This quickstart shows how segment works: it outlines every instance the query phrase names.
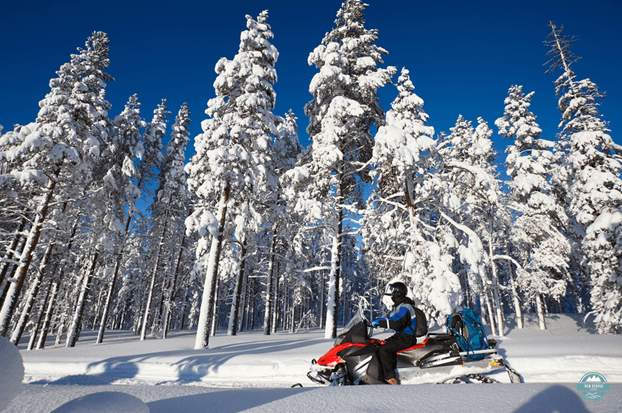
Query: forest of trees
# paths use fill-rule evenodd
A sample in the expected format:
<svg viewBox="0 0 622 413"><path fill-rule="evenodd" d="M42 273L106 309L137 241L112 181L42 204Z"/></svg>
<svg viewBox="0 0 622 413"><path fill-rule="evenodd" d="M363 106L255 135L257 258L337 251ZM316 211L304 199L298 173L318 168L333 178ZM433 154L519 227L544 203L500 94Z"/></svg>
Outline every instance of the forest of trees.
<svg viewBox="0 0 622 413"><path fill-rule="evenodd" d="M529 104L534 93L511 85L495 130L481 117L476 124L460 116L449 132L435 132L406 68L385 67L377 30L365 28L365 4L358 0L344 1L333 26L308 58L318 70L308 86L311 96L304 113L311 144L303 149L298 138L298 117L291 110L282 116L274 114L277 50L270 42L273 36L266 11L248 20L236 56L216 62L215 94L209 99L201 135L190 137L191 114L186 103L173 115L163 99L148 120L136 95L130 96L124 109L112 118L106 96L109 41L105 33L96 31L56 74L33 122L0 135L0 334L17 344L25 332L30 338L28 349L43 349L48 336L54 336L57 345L75 346L83 329L98 329L97 343L104 341L106 329L130 329L143 341L150 337L166 338L170 330L197 329L195 348L205 348L219 328L234 336L242 330L262 329L267 334L315 326L325 329L326 338L335 337L338 327L358 310L377 316L386 283L398 279L406 282L431 325L443 325L446 316L462 306L478 310L495 335L503 335L506 314L514 313L520 329L525 311L539 314L540 328L546 328L544 315L551 312L592 314L600 334L622 333L622 147L614 143L598 108L604 95L591 80L578 78L573 69L572 41L551 21L547 73L561 73L555 82L561 119L554 139L545 139ZM508 182L499 179L492 140L493 132L506 138ZM394 84L397 96L386 113L379 103L378 88ZM184 155L192 138L196 152L187 163ZM137 208L137 199L153 199L147 210Z"/></svg>

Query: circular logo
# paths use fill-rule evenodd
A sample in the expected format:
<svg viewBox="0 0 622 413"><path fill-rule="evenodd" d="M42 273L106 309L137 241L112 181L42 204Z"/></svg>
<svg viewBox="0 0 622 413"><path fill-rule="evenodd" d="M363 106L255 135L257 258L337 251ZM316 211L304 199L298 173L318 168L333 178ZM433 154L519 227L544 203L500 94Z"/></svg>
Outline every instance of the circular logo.
<svg viewBox="0 0 622 413"><path fill-rule="evenodd" d="M610 390L610 384L608 384L606 379L601 373L592 372L584 375L581 379L579 384L577 384L577 389L580 393L582 398L587 401L594 402L598 401L604 398L608 390Z"/></svg>

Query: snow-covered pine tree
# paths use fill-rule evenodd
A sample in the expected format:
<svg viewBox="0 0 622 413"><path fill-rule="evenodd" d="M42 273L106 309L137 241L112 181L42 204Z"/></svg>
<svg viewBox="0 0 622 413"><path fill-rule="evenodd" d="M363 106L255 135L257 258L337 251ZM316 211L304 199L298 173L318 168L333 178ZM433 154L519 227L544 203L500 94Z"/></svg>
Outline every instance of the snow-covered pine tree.
<svg viewBox="0 0 622 413"><path fill-rule="evenodd" d="M149 130L145 134L145 139L143 143L141 131L147 125L140 115L140 105L137 94L133 94L129 99L122 113L115 118L111 137L108 148L110 150L109 177L114 177L117 190L116 195L120 197L111 208L117 211L117 217L125 221L123 227L117 230L118 242L110 284L104 305L98 333L96 343L101 343L104 338L104 334L119 272L122 265L126 240L130 233L130 225L136 212L136 199L146 190L154 175L154 171L161 161L162 137L166 129L166 124L164 118L168 112L163 101L154 112L154 119ZM119 207L123 208L127 207L127 213L120 213ZM136 165L135 158L142 159L140 163Z"/></svg>
<svg viewBox="0 0 622 413"><path fill-rule="evenodd" d="M66 342L66 347L74 347L79 337L80 325L86 308L87 296L91 290L98 290L98 300L93 309L96 315L92 321L100 320L100 327L97 342L102 341L116 283L123 256L124 246L127 241L131 219L135 211L133 205L140 192L135 182L139 170L134 160L143 157L145 150L142 140L141 130L146 125L140 114L140 104L135 94L129 98L122 112L111 122L112 130L106 140L100 155L93 184L90 202L85 205L85 218L88 222L88 240L82 245L91 247L90 256L91 262L83 268L80 291L71 327Z"/></svg>
<svg viewBox="0 0 622 413"><path fill-rule="evenodd" d="M266 246L270 251L267 261L267 278L266 297L264 311L264 334L270 334L276 332L280 309L279 305L279 286L284 285L278 270L282 269L280 257L285 254L285 250L290 243L292 234L298 230L291 227L292 221L287 217L284 190L280 181L277 181L278 185L274 188L270 197L265 199L265 206L262 210L266 223L266 231L272 239ZM281 176L286 171L295 166L297 157L303 150L298 140L296 118L291 110L283 117L277 117L276 121L277 131L271 145L272 166L274 176ZM261 235L261 229L257 226L262 222L256 219L254 225L254 232ZM282 276L287 277L288 273ZM236 230L236 234L241 231Z"/></svg>
<svg viewBox="0 0 622 413"><path fill-rule="evenodd" d="M491 139L492 132L484 120L479 118L477 127L473 128L470 122L459 116L455 127L450 129L451 133L441 144L439 151L443 167L426 186L435 190L443 205L439 215L454 227L454 233L459 245L457 251L462 262L469 266L468 285L478 297L486 310L491 321L492 331L495 335L504 333L499 277L495 260L498 256L502 237L509 222L509 217L504 201L494 162L495 153Z"/></svg>
<svg viewBox="0 0 622 413"><path fill-rule="evenodd" d="M174 292L179 270L178 260L182 253L184 234L184 223L188 213L188 195L186 185L187 178L184 169L186 148L189 141L190 112L187 103L184 103L178 112L175 123L172 127L171 138L166 147L164 158L158 177L158 188L155 194L154 201L150 208L151 212L151 219L150 238L154 241L147 243L153 246L148 250L155 252L151 260L155 263L150 275L151 281L146 305L144 310L141 331L141 340L146 339L147 319L149 319L154 287L160 261L166 260L174 263L171 276L174 281L169 290L162 290L165 305L162 330L165 339L171 307L172 296Z"/></svg>
<svg viewBox="0 0 622 413"><path fill-rule="evenodd" d="M442 324L445 317L454 311L462 299L459 279L451 271L447 263L450 258L442 249L432 222L421 216L421 210L430 208L429 202L421 209L422 199L414 199L420 191L419 187L432 166L431 159L436 150L437 142L432 138L435 129L425 124L429 117L423 110L423 100L415 94L408 70L403 69L397 83L398 94L386 116L386 125L380 127L376 136L372 160L375 166L372 176L376 177L377 189L373 192L364 215L362 232L367 266L377 272L379 280L383 285L398 275L413 288L420 307L427 313L430 320Z"/></svg>
<svg viewBox="0 0 622 413"><path fill-rule="evenodd" d="M214 85L217 97L209 100L206 112L210 118L202 122L203 133L195 139L196 153L185 168L189 175L188 184L189 190L197 196L197 204L186 225L190 231L197 231L201 237L197 251L197 262L202 262L202 255L209 251L209 256L195 348L207 348L209 333L212 321L216 282L218 275L218 262L223 239L228 206L247 199L256 201L247 203L250 216L259 217L258 206L273 195L277 180L274 176L270 151L270 142L277 131L276 116L271 112L274 107L276 95L273 88L276 78L275 64L278 57L278 51L269 41L273 36L270 27L266 22L268 15L264 10L256 20L247 15L247 30L242 32L239 51L232 61L222 57L216 65L217 78ZM207 248L208 236L212 237L211 248Z"/></svg>
<svg viewBox="0 0 622 413"><path fill-rule="evenodd" d="M301 190L298 203L302 209L305 204L309 212L309 221L316 224L321 223L330 229L331 243L331 266L327 307L326 337L336 337L340 287L342 245L346 221L362 197L361 183L369 182L368 168L373 146L373 129L384 125L384 112L380 106L377 89L389 83L395 71L394 66L383 69L378 67L387 51L375 44L378 36L377 30L365 28L364 12L367 6L359 0L348 0L343 3L335 21L336 27L326 34L321 44L309 55L308 62L316 66L319 71L312 80L309 89L314 98L305 106L305 113L309 118L308 132L313 143L299 165L286 179L292 186Z"/></svg>
<svg viewBox="0 0 622 413"><path fill-rule="evenodd" d="M328 234L330 230L320 225L310 226L308 205L299 201L297 184L301 182L296 174L300 169L295 169L285 173L281 179L283 183L283 194L288 201L286 205L286 213L282 221L283 226L282 237L284 241L283 262L283 317L283 328L293 332L300 313L299 308L305 297L311 294L313 301L317 304L316 313L319 313L319 324L321 329L325 327L326 276L330 269L329 264L330 260L331 238ZM304 185L305 190L312 188Z"/></svg>
<svg viewBox="0 0 622 413"><path fill-rule="evenodd" d="M20 265L15 277L18 281L12 284L0 313L0 334L6 334L9 322L17 303L18 296L27 275L54 194L62 194L70 200L76 188L83 188L91 178L91 169L93 165L93 157L99 155L100 140L107 138L108 122L107 112L111 105L105 100L105 83L114 79L104 71L109 66L108 51L109 40L104 32L95 32L87 40L85 49L78 48L79 54L71 55L71 62L63 65L57 72L58 77L50 81L51 92L40 103L37 126L20 145L7 152L0 153L0 159L8 158L14 160L19 157L26 160L20 164L22 169L8 172L14 177L39 182L41 186L40 202L20 259Z"/></svg>
<svg viewBox="0 0 622 413"><path fill-rule="evenodd" d="M438 150L434 173L427 176L419 196L423 199L435 199L439 205L437 215L445 214L441 221L451 225L450 222L457 222L460 226L468 218L465 206L469 185L462 184L463 178L473 178L469 172L459 168L445 168L445 165L454 162L462 162L469 159L469 154L463 155L458 148L464 145L464 151L468 152L468 146L463 143L473 140L474 130L470 121L466 121L460 114L454 127L450 129L450 134L441 133L439 137ZM451 270L462 277L461 282L464 289L465 301L465 306L470 307L475 304L482 293L481 282L479 278L477 269L482 265L483 257L483 247L479 238L471 240L466 232L452 225L451 227L443 230L444 237L452 248L453 254L460 257L459 262L453 261ZM458 253L465 243L473 252L471 260L466 260ZM458 155L458 159L453 158Z"/></svg>
<svg viewBox="0 0 622 413"><path fill-rule="evenodd" d="M534 92L525 95L521 86L512 86L505 101L504 116L495 122L502 136L513 141L506 150L506 163L507 173L511 179L507 184L510 190L510 206L516 213L511 240L518 254L523 271L519 272L518 281L528 300L535 302L541 329L546 329L542 295L558 300L566 294L566 282L570 281L568 267L570 245L564 233L567 220L563 206L558 203L549 182L555 163L553 150L555 143L540 138L541 129L536 122L536 117L529 109ZM520 303L514 303L517 317L520 313Z"/></svg>
<svg viewBox="0 0 622 413"><path fill-rule="evenodd" d="M561 174L557 179L566 189L568 215L576 224L570 233L575 241L573 251L576 257L580 257L583 268L590 278L592 313L596 314L596 320L599 333L622 333L622 281L619 276L619 271L622 243L617 235L622 231L620 220L616 218L622 213L622 181L620 177L622 166L619 160L622 153L622 147L613 142L606 123L597 109L604 95L598 89L597 85L589 79L578 80L571 66L577 59L570 49L571 43L576 40L567 38L554 23L550 21L551 32L545 44L550 48L549 53L552 57L548 64L547 74L561 68L564 72L556 81L556 91L562 118L559 137L564 151Z"/></svg>
<svg viewBox="0 0 622 413"><path fill-rule="evenodd" d="M286 255L291 243L293 235L299 230L298 225L287 215L286 198L283 187L280 181L274 196L271 200L270 208L266 210L266 220L273 223L274 234L277 238L275 245L275 263L271 263L274 273L272 296L272 311L269 331L276 332L279 319L284 316L283 307L279 305L280 297L284 299L284 289L288 283L288 279L291 273L282 271L284 262L279 257ZM291 109L284 118L278 117L277 122L277 133L272 144L272 151L274 163L274 172L277 176L281 176L287 171L295 167L298 155L300 155L303 149L298 138L296 117Z"/></svg>

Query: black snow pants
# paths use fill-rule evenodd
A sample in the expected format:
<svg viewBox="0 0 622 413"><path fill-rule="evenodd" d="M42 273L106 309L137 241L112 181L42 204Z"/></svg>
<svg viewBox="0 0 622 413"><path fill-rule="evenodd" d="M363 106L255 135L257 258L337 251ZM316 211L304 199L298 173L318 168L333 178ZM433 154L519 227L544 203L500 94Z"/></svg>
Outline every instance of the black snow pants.
<svg viewBox="0 0 622 413"><path fill-rule="evenodd" d="M377 351L379 360L383 371L385 381L392 378L396 378L396 374L395 372L397 361L397 352L410 347L416 344L416 337L409 334L401 333L397 333L387 339L384 344L379 347Z"/></svg>

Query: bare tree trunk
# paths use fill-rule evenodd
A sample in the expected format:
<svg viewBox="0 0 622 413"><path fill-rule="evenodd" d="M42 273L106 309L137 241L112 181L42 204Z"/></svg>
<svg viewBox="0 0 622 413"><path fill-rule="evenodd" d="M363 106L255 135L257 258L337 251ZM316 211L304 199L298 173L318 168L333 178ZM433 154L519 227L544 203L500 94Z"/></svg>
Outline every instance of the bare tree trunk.
<svg viewBox="0 0 622 413"><path fill-rule="evenodd" d="M230 186L226 183L222 193L219 208L219 216L218 235L213 237L212 242L205 281L195 344L194 349L208 348L213 312L215 294L215 290L218 273L220 254L224 232L224 226L226 218L227 204L229 197Z"/></svg>
<svg viewBox="0 0 622 413"><path fill-rule="evenodd" d="M102 343L105 331L108 318L109 310L111 305L113 292L114 292L119 270L123 256L123 252L120 252L117 257L117 260L115 264L115 269L113 273L112 279L110 283L110 287L107 294L104 306L98 334L96 344Z"/></svg>
<svg viewBox="0 0 622 413"><path fill-rule="evenodd" d="M47 215L56 184L56 179L51 179L48 185L44 200L36 216L19 261L20 263L16 275L17 281L11 284L8 290L6 298L0 311L0 335L5 336L8 332L9 324L14 313L21 290L23 286L36 248L40 237L42 227Z"/></svg>
<svg viewBox="0 0 622 413"><path fill-rule="evenodd" d="M67 330L68 326L69 319L71 316L70 311L71 313L76 306L79 294L75 294L75 299L73 300L70 296L69 291L65 290L64 295L62 302L66 302L73 301L63 309L63 312L59 315L57 323L55 327L55 340L54 342L56 346L61 345L63 341L63 337Z"/></svg>
<svg viewBox="0 0 622 413"><path fill-rule="evenodd" d="M289 330L290 334L293 334L295 332L296 316L296 306L295 301L292 305L291 310L291 321Z"/></svg>
<svg viewBox="0 0 622 413"><path fill-rule="evenodd" d="M264 334L269 336L271 332L271 328L273 305L273 290L274 268L275 255L276 239L276 229L273 233L272 243L270 251L270 259L266 286L265 303L264 326Z"/></svg>
<svg viewBox="0 0 622 413"><path fill-rule="evenodd" d="M25 303L23 307L22 312L11 336L10 340L13 344L18 345L24 331L34 303L40 287L41 281L53 249L55 244L52 241L48 246L40 263L39 268L24 299Z"/></svg>
<svg viewBox="0 0 622 413"><path fill-rule="evenodd" d="M104 295L106 295L106 291L103 287L99 291L97 301L95 306L94 313L95 314L92 321L90 325L91 329L91 330L95 330L95 326L98 324L98 320L100 320L100 310L102 307L102 302L104 299Z"/></svg>
<svg viewBox="0 0 622 413"><path fill-rule="evenodd" d="M342 226L343 212L341 209L339 212L338 226L333 237L333 243L331 257L331 267L328 284L328 299L326 305L326 317L325 338L337 338L337 319L339 308L339 291L341 259L341 246Z"/></svg>
<svg viewBox="0 0 622 413"><path fill-rule="evenodd" d="M171 304L175 297L175 293L178 275L179 270L184 247L185 239L186 239L184 234L181 244L173 276L172 284L167 296L165 308L165 312L163 330L163 338L166 338L167 336L170 323L171 308Z"/></svg>
<svg viewBox="0 0 622 413"><path fill-rule="evenodd" d="M55 278L51 281L51 285L48 290L49 300L47 303L46 311L44 316L42 325L40 329L39 338L37 344L36 349L44 349L52 317L55 302L58 292L59 279Z"/></svg>
<svg viewBox="0 0 622 413"><path fill-rule="evenodd" d="M514 306L516 320L518 329L524 329L524 318L521 305L519 299L513 272L512 264L513 263L509 261L508 263L513 302Z"/></svg>
<svg viewBox="0 0 622 413"><path fill-rule="evenodd" d="M48 288L46 294L45 298L42 304L36 326L33 328L31 335L28 345L27 350L31 350L33 349L43 321L50 296L51 288Z"/></svg>
<svg viewBox="0 0 622 413"><path fill-rule="evenodd" d="M251 278L248 282L247 299L247 304L245 318L245 330L254 330L254 322L253 322L255 303L255 278Z"/></svg>
<svg viewBox="0 0 622 413"><path fill-rule="evenodd" d="M27 350L29 351L33 349L34 345L37 335L37 330L40 323L39 320L36 325L32 325L31 328L30 334L29 341L27 345Z"/></svg>
<svg viewBox="0 0 622 413"><path fill-rule="evenodd" d="M136 335L140 335L142 325L142 321L144 313L144 309L146 301L145 296L144 294L141 294L140 301L140 303L136 305L139 307L139 311L138 315L133 317L132 324L132 330L135 336Z"/></svg>
<svg viewBox="0 0 622 413"><path fill-rule="evenodd" d="M75 346L79 338L79 332L81 328L82 319L84 311L87 296L91 280L94 274L97 261L100 252L96 249L89 271L85 274L77 303L73 321L67 338L66 345L67 348Z"/></svg>
<svg viewBox="0 0 622 413"><path fill-rule="evenodd" d="M546 330L546 324L544 312L544 307L542 298L540 293L536 293L536 305L539 323L539 326L540 330Z"/></svg>
<svg viewBox="0 0 622 413"><path fill-rule="evenodd" d="M238 323L240 304L242 296L242 288L244 280L244 276L246 257L246 241L239 245L241 246L240 257L240 267L236 277L235 287L229 320L228 330L227 334L233 336L237 334Z"/></svg>
<svg viewBox="0 0 622 413"><path fill-rule="evenodd" d="M329 287L327 307L325 334L325 338L337 338L337 324L339 309L339 300L341 269L341 260L343 239L343 209L339 209L338 216L338 221L336 231L334 235L331 258L331 272L329 276ZM338 191L336 198L337 203L342 203L343 183L343 178L340 177L337 187Z"/></svg>
<svg viewBox="0 0 622 413"><path fill-rule="evenodd" d="M245 327L245 315L247 306L248 298L248 289L249 291L248 282L248 277L245 269L242 275L242 282L241 297L241 301L239 305L239 311L241 311L241 315L239 315L238 320L238 331L243 331Z"/></svg>
<svg viewBox="0 0 622 413"><path fill-rule="evenodd" d="M61 318L59 325L58 325L56 330L55 345L57 346L61 344L62 342L62 338L65 332L65 331L67 320L66 318Z"/></svg>
<svg viewBox="0 0 622 413"><path fill-rule="evenodd" d="M245 290L244 294L243 319L242 319L240 331L247 330L249 329L249 314L251 306L252 290L252 285L253 279L249 278L249 274L245 274L245 284L244 288Z"/></svg>
<svg viewBox="0 0 622 413"><path fill-rule="evenodd" d="M250 304L249 313L248 315L249 317L248 321L250 325L250 327L246 329L254 330L255 317L256 297L256 281L254 278L252 281L252 292Z"/></svg>
<svg viewBox="0 0 622 413"><path fill-rule="evenodd" d="M147 300L144 311L140 339L141 341L145 340L146 336L147 324L154 291L158 268L160 260L162 254L162 250L166 233L167 226L168 220L168 212L165 220L165 224L160 239L158 248L158 252L156 256L156 261L153 268L152 273L150 287Z"/></svg>
<svg viewBox="0 0 622 413"><path fill-rule="evenodd" d="M345 324L349 319L348 314L348 312L349 308L347 294L347 284L348 280L344 270L344 274L342 276L343 285L342 289L344 293L342 295L343 302L342 315L342 319Z"/></svg>
<svg viewBox="0 0 622 413"><path fill-rule="evenodd" d="M281 329L282 331L286 330L287 307L288 305L288 287L286 278L284 276L281 284L280 313L279 317ZM316 306L316 312L317 310L317 304Z"/></svg>
<svg viewBox="0 0 622 413"><path fill-rule="evenodd" d="M491 333L496 336L497 334L496 324L492 307L487 290L485 288L483 293L486 307L487 310L491 328Z"/></svg>
<svg viewBox="0 0 622 413"><path fill-rule="evenodd" d="M464 275L465 285L465 297L467 305L468 308L472 308L470 289L468 277L468 274L465 273Z"/></svg>
<svg viewBox="0 0 622 413"><path fill-rule="evenodd" d="M489 246L489 253L492 277L492 295L493 303L496 314L496 323L498 328L498 332L499 336L504 337L504 324L501 298L499 292L499 283L496 268L495 262L492 258L494 255L493 240L492 233L493 229L491 216L489 214L489 238L488 242Z"/></svg>
<svg viewBox="0 0 622 413"><path fill-rule="evenodd" d="M190 282L186 280L186 286L185 290L181 316L181 323L179 329L182 330L184 329L186 314L188 298L188 293L190 286Z"/></svg>
<svg viewBox="0 0 622 413"><path fill-rule="evenodd" d="M498 331L498 335L502 337L504 336L504 317L502 304L501 299L499 292L499 286L497 282L493 289L492 294L494 298L494 307L496 315L496 323ZM496 274L494 277L496 278Z"/></svg>
<svg viewBox="0 0 622 413"><path fill-rule="evenodd" d="M276 333L278 324L279 304L278 306L279 300L279 263L280 262L276 261L276 271L275 269L276 274L273 280L274 284L274 295L273 306L272 327L272 333Z"/></svg>
<svg viewBox="0 0 622 413"><path fill-rule="evenodd" d="M151 332L152 336L156 335L157 331L162 325L162 316L165 297L165 293L168 288L168 273L165 265L164 271L164 275L162 281L160 297L159 303L157 307L157 311L153 312L155 313L152 320L151 325Z"/></svg>
<svg viewBox="0 0 622 413"><path fill-rule="evenodd" d="M10 285L9 279L12 278L18 266L10 262L16 259L21 253L25 244L26 238L22 233L24 231L27 221L24 217L15 236L5 255L5 260L0 265L0 308L2 307Z"/></svg>
<svg viewBox="0 0 622 413"><path fill-rule="evenodd" d="M152 334L154 335L158 328L163 328L165 323L163 319L164 308L166 297L167 292L169 289L169 276L168 271L164 271L164 276L162 282L160 298L157 314L154 319L152 323Z"/></svg>
<svg viewBox="0 0 622 413"><path fill-rule="evenodd" d="M485 325L489 325L488 319L486 311L487 311L485 301L482 297L483 292L482 294L476 295L475 298L479 303L480 312L482 324Z"/></svg>
<svg viewBox="0 0 622 413"><path fill-rule="evenodd" d="M325 328L325 324L326 322L325 318L324 303L326 299L325 297L326 285L325 278L325 274L324 270L320 270L321 275L320 280L321 285L320 292L320 328L323 329Z"/></svg>
<svg viewBox="0 0 622 413"><path fill-rule="evenodd" d="M214 296L215 296L214 301L213 313L211 326L210 333L211 336L215 336L218 325L219 305L220 296L222 287L222 281L217 279L216 284L216 290Z"/></svg>
<svg viewBox="0 0 622 413"><path fill-rule="evenodd" d="M115 328L119 329L123 329L125 323L125 319L127 314L127 304L125 301L123 304L123 309L121 310L119 320Z"/></svg>

